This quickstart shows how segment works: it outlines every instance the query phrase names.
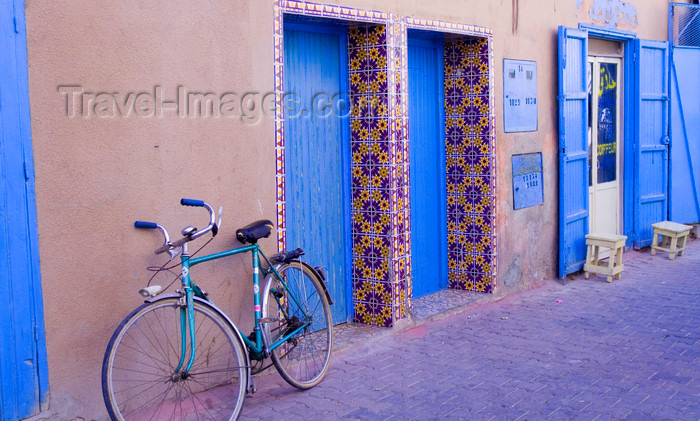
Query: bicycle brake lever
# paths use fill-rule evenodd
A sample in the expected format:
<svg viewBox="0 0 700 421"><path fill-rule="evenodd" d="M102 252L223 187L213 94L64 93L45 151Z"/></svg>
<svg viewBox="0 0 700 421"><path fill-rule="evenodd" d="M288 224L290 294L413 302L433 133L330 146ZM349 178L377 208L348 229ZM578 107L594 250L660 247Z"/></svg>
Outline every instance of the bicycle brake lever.
<svg viewBox="0 0 700 421"><path fill-rule="evenodd" d="M173 259L181 252L182 248L183 247L178 247L174 249L173 248L169 248L167 251L170 256L171 261Z"/></svg>

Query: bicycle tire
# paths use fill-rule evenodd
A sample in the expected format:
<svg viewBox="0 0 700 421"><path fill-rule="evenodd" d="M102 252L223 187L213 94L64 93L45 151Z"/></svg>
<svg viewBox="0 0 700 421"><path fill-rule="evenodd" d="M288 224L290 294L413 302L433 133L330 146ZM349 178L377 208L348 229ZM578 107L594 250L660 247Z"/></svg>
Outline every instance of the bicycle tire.
<svg viewBox="0 0 700 421"><path fill-rule="evenodd" d="M271 352L271 359L278 372L291 385L300 389L309 389L320 383L328 370L333 344L333 327L329 304L324 287L313 269L305 263L296 261L281 265L277 270L290 288L280 299L281 304L272 291L283 291L278 279L272 274L268 280L270 285L266 286L263 316L280 320L269 323L271 344L276 343L280 338L303 325L307 321L311 322L297 334ZM290 292L295 296L296 300L289 296ZM305 318L303 314L308 314L310 319ZM302 312L302 307L306 312Z"/></svg>
<svg viewBox="0 0 700 421"><path fill-rule="evenodd" d="M158 419L197 420L235 420L240 413L246 394L248 377L247 358L240 340L230 322L214 308L202 302L194 301L196 352L194 363L186 377L173 375L181 354L180 307L177 296L143 304L123 320L110 339L103 362L102 375L103 398L112 420ZM191 347L188 340L185 366L189 358Z"/></svg>

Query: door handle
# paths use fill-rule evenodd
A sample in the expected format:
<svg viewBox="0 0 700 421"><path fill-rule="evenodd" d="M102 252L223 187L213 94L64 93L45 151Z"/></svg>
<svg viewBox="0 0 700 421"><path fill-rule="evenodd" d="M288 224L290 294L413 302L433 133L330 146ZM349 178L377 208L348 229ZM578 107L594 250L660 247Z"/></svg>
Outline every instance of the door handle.
<svg viewBox="0 0 700 421"><path fill-rule="evenodd" d="M665 145L669 145L670 141L670 140L669 136L664 136L661 141L661 143Z"/></svg>

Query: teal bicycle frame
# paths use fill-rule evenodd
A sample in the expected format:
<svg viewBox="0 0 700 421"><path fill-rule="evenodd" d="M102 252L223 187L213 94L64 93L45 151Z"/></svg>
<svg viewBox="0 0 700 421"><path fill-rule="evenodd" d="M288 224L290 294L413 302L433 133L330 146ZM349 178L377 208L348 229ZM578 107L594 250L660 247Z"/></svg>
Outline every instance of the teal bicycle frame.
<svg viewBox="0 0 700 421"><path fill-rule="evenodd" d="M191 354L184 371L188 373L193 364L196 352L194 311L193 302L194 296L210 301L200 288L191 281L189 273L191 267L201 263L251 251L253 268L255 318L254 323L255 342L237 328L242 339L251 352L250 359L261 360L267 356L269 352L277 348L310 324L308 320L308 315L275 267L265 255L256 242L250 245L199 257L191 258L187 250L187 244L183 245L181 257L182 283L186 306L181 307L181 320L182 352L180 361L174 372L178 373L185 363L185 357L187 350L187 334L188 330L191 341ZM260 326L262 317L260 290L260 277L261 271L265 277L272 274L279 280L284 289L300 310L304 312L305 322L300 326L285 335L267 348L263 340ZM261 266L260 255L269 266L268 271ZM279 298L275 297L279 305Z"/></svg>

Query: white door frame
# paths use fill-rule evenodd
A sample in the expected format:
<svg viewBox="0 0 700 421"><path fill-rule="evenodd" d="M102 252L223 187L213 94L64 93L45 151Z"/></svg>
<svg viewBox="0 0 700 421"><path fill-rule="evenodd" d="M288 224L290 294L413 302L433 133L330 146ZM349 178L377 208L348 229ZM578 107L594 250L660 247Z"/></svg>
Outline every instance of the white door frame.
<svg viewBox="0 0 700 421"><path fill-rule="evenodd" d="M622 72L622 59L615 57L606 57L589 55L587 60L589 71L592 63L592 72L589 76L590 80L591 92L596 94L600 89L600 63L609 63L616 64L616 73L615 77L616 85L615 128L616 144L615 158L616 176L614 181L598 184L597 161L598 137L598 95L591 95L590 115L591 123L589 134L590 169L589 204L590 213L589 222L589 233L596 232L618 234L622 232L622 205L623 201L622 182L623 169L621 165L621 157L623 153L623 145L621 133L621 113L622 81L620 76ZM605 224L598 218L603 218L600 206L610 201L613 196L612 205L603 212L611 215L612 223ZM596 156L591 153L593 147L596 151ZM614 194L608 194L606 199L606 192Z"/></svg>

